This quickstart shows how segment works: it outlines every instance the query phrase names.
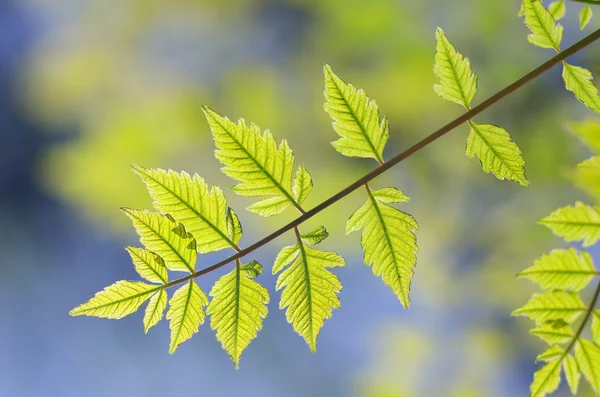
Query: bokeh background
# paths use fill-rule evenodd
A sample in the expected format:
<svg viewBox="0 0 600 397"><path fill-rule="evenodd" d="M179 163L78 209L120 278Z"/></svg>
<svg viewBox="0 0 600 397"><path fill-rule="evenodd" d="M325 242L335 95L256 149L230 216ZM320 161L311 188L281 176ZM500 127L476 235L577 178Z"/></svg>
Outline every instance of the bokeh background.
<svg viewBox="0 0 600 397"><path fill-rule="evenodd" d="M479 77L478 103L554 54L527 44L527 31L517 15L519 1L355 0L335 1L297 0L63 0L59 1L7 0L0 2L0 320L0 396L166 396L191 395L232 396L364 396L387 397L440 396L525 396L536 365L533 360L544 344L528 334L529 320L509 316L537 287L513 276L549 249L565 244L535 222L556 208L580 199L592 202L570 184L571 168L589 153L570 131L579 128L599 128L592 114L563 89L559 69L552 70L475 119L504 126L523 150L531 185L528 189L481 172L478 162L463 155L467 130L463 126L374 181L373 186L397 185L413 198L404 208L419 220L419 259L413 284L411 310L404 310L390 290L363 265L358 233L344 237L345 219L365 199L359 191L310 221L310 225L325 225L332 234L323 247L341 253L349 264L338 272L343 283L342 304L322 330L317 353L313 355L279 310L274 278L268 270L259 280L273 292L263 331L246 351L237 372L207 324L172 356L168 355L168 324L164 321L144 336L141 311L120 321L68 317L68 311L117 279L137 278L123 245L137 244L135 232L118 207L151 208L150 198L128 164L196 172L226 190L235 183L221 173L200 107L203 103L232 118L243 117L289 141L297 157L312 172L315 188L305 207L311 207L375 167L373 161L343 158L328 143L336 138L323 107L322 65L328 62L341 77L366 90L390 119L391 134L385 157L391 157L461 113L461 108L437 97L433 92L434 27L441 26L459 50L469 57ZM249 244L293 218L293 213L266 220L242 210L251 202L228 192L229 204L237 210L246 231L242 244ZM578 4L569 2L565 21L565 46L585 35L577 29ZM287 234L253 255L269 269L279 248L292 240ZM600 72L598 45L576 55L573 62ZM205 267L228 255L229 251L200 257L199 263ZM222 270L198 280L207 291ZM592 246L591 252L600 262L600 249ZM586 384L580 395L592 395ZM556 395L567 395L564 385ZM594 19L587 32L599 25Z"/></svg>

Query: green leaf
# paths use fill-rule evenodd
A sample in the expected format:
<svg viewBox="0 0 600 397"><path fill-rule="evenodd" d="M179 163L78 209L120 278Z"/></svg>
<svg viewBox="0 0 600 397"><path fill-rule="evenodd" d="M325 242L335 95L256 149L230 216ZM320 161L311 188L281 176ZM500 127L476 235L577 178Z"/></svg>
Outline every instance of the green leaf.
<svg viewBox="0 0 600 397"><path fill-rule="evenodd" d="M377 193L367 189L369 197L368 201L351 215L347 222L346 229L347 234L364 228L361 239L361 245L364 251L364 263L373 266L373 273L377 276L381 276L385 284L390 286L402 304L406 309L411 305L409 296L411 279L414 274L413 268L416 264L416 253L418 249L414 232L418 229L418 225L412 216L384 203L377 197Z"/></svg>
<svg viewBox="0 0 600 397"><path fill-rule="evenodd" d="M209 108L205 106L203 110L212 132L217 149L215 153L217 159L225 166L221 169L225 174L241 183L232 188L239 195L252 197L259 196L265 196L269 197L249 206L248 210L263 216L270 216L279 214L292 205L298 206L293 196L292 185L292 177L295 158L285 139L278 148L275 140L268 130L261 134L259 127L254 124L247 125L244 119L240 119L236 124L227 118L219 115Z"/></svg>
<svg viewBox="0 0 600 397"><path fill-rule="evenodd" d="M380 201L387 203L402 203L407 202L411 199L400 190L394 187L387 187L372 192L373 197L374 197Z"/></svg>
<svg viewBox="0 0 600 397"><path fill-rule="evenodd" d="M565 376L570 388L573 395L577 394L580 378L580 374L578 366L576 360L568 353L563 361L563 368Z"/></svg>
<svg viewBox="0 0 600 397"><path fill-rule="evenodd" d="M587 25L591 19L592 17L592 10L590 6L586 5L580 12L579 16L580 30L583 30Z"/></svg>
<svg viewBox="0 0 600 397"><path fill-rule="evenodd" d="M329 236L329 234L326 229L322 226L319 226L319 227L312 231L308 233L303 234L301 237L302 239L306 244L313 245L319 244L321 242Z"/></svg>
<svg viewBox="0 0 600 397"><path fill-rule="evenodd" d="M210 293L212 299L207 309L207 314L211 316L211 328L216 331L216 335L222 346L229 354L237 369L242 352L256 336L258 332L262 329L263 321L268 312L269 295L268 290L252 279L259 273L255 264L247 272L238 260L234 270L221 277L214 285Z"/></svg>
<svg viewBox="0 0 600 397"><path fill-rule="evenodd" d="M208 299L206 295L193 280L189 280L187 284L176 290L169 302L170 306L166 315L167 320L170 320L171 340L169 351L172 355L179 345L192 337L194 333L198 332L199 328L204 322L205 317L204 308L208 303Z"/></svg>
<svg viewBox="0 0 600 397"><path fill-rule="evenodd" d="M536 357L536 361L547 361L545 362L553 361L557 359L562 357L564 353L564 349L558 346L554 345L549 347L541 353Z"/></svg>
<svg viewBox="0 0 600 397"><path fill-rule="evenodd" d="M469 109L472 100L476 94L477 86L477 78L471 70L470 62L468 58L464 58L454 47L446 37L443 31L438 27L436 30L436 48L434 69L434 73L438 78L441 84L434 86L434 92L444 99L457 103Z"/></svg>
<svg viewBox="0 0 600 397"><path fill-rule="evenodd" d="M278 277L276 287L277 291L283 288L279 307L286 310L287 321L292 324L295 331L305 339L312 352L316 352L316 340L325 320L331 317L332 309L340 307L340 302L337 294L341 291L342 286L337 276L327 270L328 267L339 267L345 265L344 258L332 252L320 251L306 245L300 240L296 246L283 248L273 269L274 274L289 265Z"/></svg>
<svg viewBox="0 0 600 397"><path fill-rule="evenodd" d="M309 194L313 186L312 179L310 175L304 166L305 165L300 165L297 171L292 190L294 194L295 199L298 204L302 204Z"/></svg>
<svg viewBox="0 0 600 397"><path fill-rule="evenodd" d="M196 174L191 176L185 172L180 173L170 170L166 171L161 169L146 169L132 164L132 169L145 183L154 202L154 206L158 211L170 215L185 226L186 230L194 236L198 244L197 248L199 252L206 253L236 246L227 233L226 217L227 203L222 191L214 185L210 190L203 178Z"/></svg>
<svg viewBox="0 0 600 397"><path fill-rule="evenodd" d="M529 182L525 176L524 162L519 147L512 141L510 136L507 131L500 127L490 124L477 124L470 122L470 133L467 140L466 155L472 159L476 154L480 161L482 169L487 173L491 172L499 179L508 179L517 182L523 186L528 186Z"/></svg>
<svg viewBox="0 0 600 397"><path fill-rule="evenodd" d="M511 315L521 315L526 316L537 323L538 325L550 320L556 320L560 319L570 324L578 318L582 313L586 311L586 308L578 294L573 292L554 291L538 294L534 294L530 300L522 307L514 311Z"/></svg>
<svg viewBox="0 0 600 397"><path fill-rule="evenodd" d="M600 207L587 205L581 202L576 202L575 206L568 206L558 209L548 216L542 219L539 223L549 228L555 234L563 238L568 242L572 241L583 240L583 245L588 246L593 245L600 237Z"/></svg>
<svg viewBox="0 0 600 397"><path fill-rule="evenodd" d="M136 270L141 277L149 281L162 284L166 284L168 281L168 275L164 260L157 254L144 248L142 248L127 246L129 247L125 247L131 257Z"/></svg>
<svg viewBox="0 0 600 397"><path fill-rule="evenodd" d="M533 381L530 386L530 397L543 397L555 391L558 387L560 383L560 360L556 360L546 364L537 371L535 372Z"/></svg>
<svg viewBox="0 0 600 397"><path fill-rule="evenodd" d="M237 246L242 238L243 232L241 224L236 214L233 209L229 208L227 210L227 233L233 243Z"/></svg>
<svg viewBox="0 0 600 397"><path fill-rule="evenodd" d="M598 88L594 85L592 73L587 69L577 66L570 65L563 61L563 72L562 74L566 89L574 93L577 99L596 113L600 114L600 98L598 94Z"/></svg>
<svg viewBox="0 0 600 397"><path fill-rule="evenodd" d="M566 8L564 0L559 0L553 2L549 4L548 10L551 14L554 20L557 21L563 18L566 12Z"/></svg>
<svg viewBox="0 0 600 397"><path fill-rule="evenodd" d="M525 19L525 23L532 33L528 37L529 42L541 48L552 48L558 51L563 34L563 27L555 22L550 12L543 6L539 0L523 0L522 6Z"/></svg>
<svg viewBox="0 0 600 397"><path fill-rule="evenodd" d="M584 143L592 150L599 154L600 154L600 120L595 118L591 118L580 122L576 122L570 123L571 131Z"/></svg>
<svg viewBox="0 0 600 397"><path fill-rule="evenodd" d="M577 291L584 289L593 278L598 273L594 267L592 257L586 252L582 252L580 257L574 248L569 248L566 250L554 250L535 261L533 265L519 273L517 277L525 277L540 284L543 289L570 289Z"/></svg>
<svg viewBox="0 0 600 397"><path fill-rule="evenodd" d="M105 288L97 293L87 302L71 310L69 314L72 316L80 316L82 315L113 319L119 319L133 313L158 290L164 288L161 286L151 285L142 282L121 280Z"/></svg>
<svg viewBox="0 0 600 397"><path fill-rule="evenodd" d="M575 359L580 370L586 379L592 387L596 394L600 393L600 348L595 344L585 339L579 338L575 344L574 353Z"/></svg>
<svg viewBox="0 0 600 397"><path fill-rule="evenodd" d="M140 238L141 243L149 250L160 256L164 261L167 268L173 271L183 271L194 272L197 256L195 240L191 234L187 233L183 225L177 222L170 216L164 216L157 212L143 211L125 208L121 208L123 212L132 219L135 228Z"/></svg>
<svg viewBox="0 0 600 397"><path fill-rule="evenodd" d="M167 305L168 296L165 290L161 288L157 293L153 295L148 304L146 308L143 321L144 325L144 330L146 334L151 327L155 325L161 320Z"/></svg>
<svg viewBox="0 0 600 397"><path fill-rule="evenodd" d="M594 156L576 165L578 166L573 176L574 185L588 194L598 202L600 202L600 156Z"/></svg>
<svg viewBox="0 0 600 397"><path fill-rule="evenodd" d="M544 323L529 331L530 333L537 336L550 345L566 343L573 337L573 333L571 327L566 323L560 326L556 326L551 323Z"/></svg>
<svg viewBox="0 0 600 397"><path fill-rule="evenodd" d="M591 334L593 342L599 345L600 341L600 309L596 309L592 313Z"/></svg>
<svg viewBox="0 0 600 397"><path fill-rule="evenodd" d="M328 64L324 67L325 83L325 89L324 93L326 100L324 108L333 120L333 127L340 138L332 143L335 149L343 155L354 157L372 158L383 164L382 154L389 135L389 126L385 116L380 122L380 114L377 104L367 96L362 89L357 89L351 84L347 84L336 75Z"/></svg>

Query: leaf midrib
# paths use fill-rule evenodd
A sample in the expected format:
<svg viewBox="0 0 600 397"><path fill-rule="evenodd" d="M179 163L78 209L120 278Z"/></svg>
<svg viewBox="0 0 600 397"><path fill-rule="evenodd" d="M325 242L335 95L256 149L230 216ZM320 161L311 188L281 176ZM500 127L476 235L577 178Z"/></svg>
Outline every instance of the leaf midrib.
<svg viewBox="0 0 600 397"><path fill-rule="evenodd" d="M185 303L183 309L183 313L181 316L181 321L179 324L176 335L172 340L172 349L176 348L179 343L177 343L181 334L184 324L192 294L194 281L190 280L188 285L188 289L186 298Z"/></svg>
<svg viewBox="0 0 600 397"><path fill-rule="evenodd" d="M308 263L308 258L305 251L304 244L297 230L297 239L301 257L302 257L302 261L305 272L305 280L307 287L307 302L309 309L310 340L310 344L311 350L314 349L314 345L315 339L313 325L313 311L312 292L310 276L309 268Z"/></svg>
<svg viewBox="0 0 600 397"><path fill-rule="evenodd" d="M442 42L443 47L444 45L445 54L448 59L448 62L456 83L459 88L459 90L463 104L467 110L470 110L470 104L466 97L463 86L461 84L456 70L456 66L453 61L449 55L451 48L447 44L445 36Z"/></svg>
<svg viewBox="0 0 600 397"><path fill-rule="evenodd" d="M559 43L556 43L550 32L547 29L541 18L541 16L538 12L536 8L533 4L533 0L528 0L526 1L530 1L531 9L532 9L540 27L541 27L545 34L555 50L560 53Z"/></svg>
<svg viewBox="0 0 600 397"><path fill-rule="evenodd" d="M599 105L600 99L596 96L593 95L588 92L588 90L585 85L581 83L574 73L571 68L576 66L567 64L566 61L563 61L563 65L564 69L568 72L573 80L580 89L583 93L584 92L589 101L597 108ZM596 109L592 110L596 111Z"/></svg>
<svg viewBox="0 0 600 397"><path fill-rule="evenodd" d="M470 119L468 122L471 127L486 145L494 154L505 166L511 173L511 177L517 180L521 178L517 173L506 161L503 156L501 156L483 135L478 129L479 125L474 123Z"/></svg>
<svg viewBox="0 0 600 397"><path fill-rule="evenodd" d="M96 310L113 305L116 305L120 303L141 297L147 294L149 294L153 293L158 290L163 289L164 289L164 286L157 286L157 287L131 296L107 303L87 309L81 311L81 313L84 313L92 310Z"/></svg>

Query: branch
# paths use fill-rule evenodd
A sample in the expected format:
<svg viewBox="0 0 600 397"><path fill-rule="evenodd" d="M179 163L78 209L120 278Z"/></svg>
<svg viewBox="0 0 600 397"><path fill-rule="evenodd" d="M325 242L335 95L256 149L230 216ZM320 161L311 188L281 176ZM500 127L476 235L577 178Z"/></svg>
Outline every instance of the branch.
<svg viewBox="0 0 600 397"><path fill-rule="evenodd" d="M574 2L587 4L600 6L600 1L598 0L568 0Z"/></svg>
<svg viewBox="0 0 600 397"><path fill-rule="evenodd" d="M353 183L327 199L289 223L244 249L225 259L213 265L189 275L172 281L164 285L165 289L218 269L253 252L290 230L296 227L390 169L435 141L454 129L485 110L521 87L527 84L580 50L591 44L600 38L600 28L594 32L566 49L476 106L412 146L376 168Z"/></svg>

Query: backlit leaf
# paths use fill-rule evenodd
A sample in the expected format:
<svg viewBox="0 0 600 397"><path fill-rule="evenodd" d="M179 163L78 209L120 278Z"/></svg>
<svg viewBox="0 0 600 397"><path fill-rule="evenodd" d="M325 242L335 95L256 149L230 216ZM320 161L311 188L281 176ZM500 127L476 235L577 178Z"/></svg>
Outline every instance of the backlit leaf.
<svg viewBox="0 0 600 397"><path fill-rule="evenodd" d="M568 324L557 326L551 323L543 323L529 331L530 333L537 336L543 340L550 345L566 343L573 337L573 332L571 328Z"/></svg>
<svg viewBox="0 0 600 397"><path fill-rule="evenodd" d="M554 392L558 387L560 383L560 378L561 360L556 360L548 363L543 366L537 371L535 372L533 380L530 387L530 397L543 397L550 393Z"/></svg>
<svg viewBox="0 0 600 397"><path fill-rule="evenodd" d="M563 72L562 74L566 89L574 93L577 99L596 113L600 114L600 98L598 94L598 88L594 85L592 73L587 69L577 66L570 65L563 61Z"/></svg>
<svg viewBox="0 0 600 397"><path fill-rule="evenodd" d="M204 308L208 303L208 299L206 295L193 280L189 280L185 285L176 290L169 302L170 306L166 315L167 320L170 320L171 340L169 351L172 355L179 345L192 337L194 333L198 332L199 328L204 322L205 317Z"/></svg>
<svg viewBox="0 0 600 397"><path fill-rule="evenodd" d="M581 372L592 387L596 394L600 393L600 347L593 343L580 337L575 344L574 351L575 360Z"/></svg>
<svg viewBox="0 0 600 397"><path fill-rule="evenodd" d="M127 246L126 249L131 257L136 270L141 277L149 281L157 283L164 284L168 282L168 275L164 260L158 255L153 252L143 248Z"/></svg>
<svg viewBox="0 0 600 397"><path fill-rule="evenodd" d="M577 363L575 359L568 353L563 360L563 368L565 376L570 388L573 395L577 394L580 378L581 377Z"/></svg>
<svg viewBox="0 0 600 397"><path fill-rule="evenodd" d="M583 245L588 246L593 244L600 239L600 207L587 205L581 202L576 202L575 206L569 206L558 209L548 216L542 219L539 223L549 228L555 234L564 238L566 242L583 240Z"/></svg>
<svg viewBox="0 0 600 397"><path fill-rule="evenodd" d="M523 14L525 17L525 24L530 29L531 33L528 37L529 42L541 48L552 48L559 52L559 47L562 40L563 33L563 29L562 25L556 23L552 17L551 13L545 8L539 0L523 0L522 4Z"/></svg>
<svg viewBox="0 0 600 397"><path fill-rule="evenodd" d="M149 329L158 323L162 318L167 305L168 298L167 293L163 288L156 293L152 297L149 302L146 308L143 321L144 325L144 330L146 334L149 330Z"/></svg>
<svg viewBox="0 0 600 397"><path fill-rule="evenodd" d="M568 323L572 323L582 314L586 311L586 307L579 296L579 295L573 292L555 291L551 291L540 294L534 294L530 300L522 307L512 312L513 315L524 315L535 321L538 325L550 320L563 320Z"/></svg>
<svg viewBox="0 0 600 397"><path fill-rule="evenodd" d="M592 10L590 6L591 5L585 5L580 12L579 16L580 30L583 30L587 25L591 19L592 17Z"/></svg>

